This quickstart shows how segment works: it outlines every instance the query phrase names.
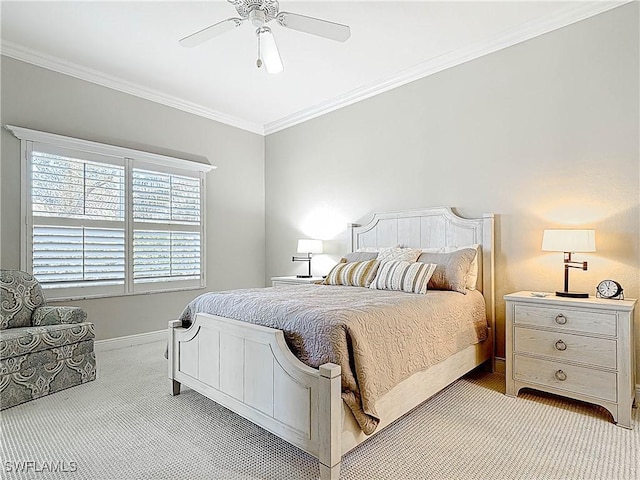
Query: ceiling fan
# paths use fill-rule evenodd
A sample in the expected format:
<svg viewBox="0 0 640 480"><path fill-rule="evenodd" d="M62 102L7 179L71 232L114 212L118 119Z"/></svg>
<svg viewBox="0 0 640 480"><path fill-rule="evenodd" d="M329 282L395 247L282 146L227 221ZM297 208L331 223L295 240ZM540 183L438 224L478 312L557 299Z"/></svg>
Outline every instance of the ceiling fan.
<svg viewBox="0 0 640 480"><path fill-rule="evenodd" d="M277 0L227 0L235 7L240 18L230 18L214 24L183 38L178 42L184 47L194 47L215 37L242 25L244 21L248 20L257 28L256 33L258 40L258 54L257 67L264 65L268 73L275 74L283 70L283 64L271 30L266 24L275 19L279 25L292 29L337 41L344 42L350 37L350 26L298 14L279 11L279 5Z"/></svg>

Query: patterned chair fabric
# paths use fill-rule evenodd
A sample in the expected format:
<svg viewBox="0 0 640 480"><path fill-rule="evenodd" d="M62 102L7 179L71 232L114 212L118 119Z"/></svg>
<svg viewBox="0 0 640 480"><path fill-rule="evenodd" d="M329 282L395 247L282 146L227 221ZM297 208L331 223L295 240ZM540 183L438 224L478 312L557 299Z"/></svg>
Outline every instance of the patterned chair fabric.
<svg viewBox="0 0 640 480"><path fill-rule="evenodd" d="M79 307L59 307L47 306L41 286L31 274L15 270L0 270L1 313L0 334L0 409L5 409L51 393L94 380L96 376L96 366L94 348L94 325L86 320L86 312Z"/></svg>
<svg viewBox="0 0 640 480"><path fill-rule="evenodd" d="M0 288L2 307L2 319L0 323L0 329L32 326L31 319L33 311L38 307L45 305L45 299L43 291L40 285L34 277L30 274L25 272L14 270L0 270Z"/></svg>

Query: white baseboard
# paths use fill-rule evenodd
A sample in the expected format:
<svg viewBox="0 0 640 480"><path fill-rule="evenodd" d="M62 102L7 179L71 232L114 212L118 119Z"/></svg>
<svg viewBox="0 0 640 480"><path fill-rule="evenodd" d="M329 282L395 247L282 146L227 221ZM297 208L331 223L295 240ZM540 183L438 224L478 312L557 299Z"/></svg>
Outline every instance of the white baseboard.
<svg viewBox="0 0 640 480"><path fill-rule="evenodd" d="M131 335L109 339L100 340L94 341L95 352L102 352L139 345L160 341L166 340L168 336L167 330L157 331Z"/></svg>
<svg viewBox="0 0 640 480"><path fill-rule="evenodd" d="M506 371L506 362L504 358L499 357L495 357L495 364L494 362L495 368L495 372L493 373L498 373L504 375L505 375Z"/></svg>

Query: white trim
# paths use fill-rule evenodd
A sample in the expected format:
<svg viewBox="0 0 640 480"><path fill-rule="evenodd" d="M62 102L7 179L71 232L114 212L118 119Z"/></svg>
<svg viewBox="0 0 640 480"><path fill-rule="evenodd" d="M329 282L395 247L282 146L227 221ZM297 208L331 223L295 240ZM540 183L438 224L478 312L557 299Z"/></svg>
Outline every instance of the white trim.
<svg viewBox="0 0 640 480"><path fill-rule="evenodd" d="M201 271L200 284L202 288L206 287L207 278L206 257L207 259L206 242L205 240L206 234L205 222L201 220L200 225L201 226L200 233L201 242L200 245ZM201 210L201 219L207 219L207 209L206 207L207 203L205 183L205 176L204 172L200 172L200 182L201 202L200 206Z"/></svg>
<svg viewBox="0 0 640 480"><path fill-rule="evenodd" d="M620 6L633 0L623 0L615 2L591 2L587 3L573 2L562 12L554 17L534 20L509 31L503 32L493 37L444 54L401 72L394 74L379 82L362 87L340 96L272 122L265 124L264 128L265 136L358 102L447 69L514 45L577 22Z"/></svg>
<svg viewBox="0 0 640 480"><path fill-rule="evenodd" d="M45 54L10 41L1 40L1 51L2 55L96 84L173 108L258 134L264 135L264 129L262 125L232 116L168 94L92 69L77 64L51 55Z"/></svg>
<svg viewBox="0 0 640 480"><path fill-rule="evenodd" d="M125 336L101 340L96 340L94 343L94 350L99 353L123 348L167 340L167 329L162 330Z"/></svg>
<svg viewBox="0 0 640 480"><path fill-rule="evenodd" d="M497 357L495 357L494 372L500 374L504 376L506 373L506 362L505 358Z"/></svg>
<svg viewBox="0 0 640 480"><path fill-rule="evenodd" d="M105 298L126 297L136 295L147 295L165 293L170 293L188 291L202 290L205 286L187 286L189 287L175 288L169 288L154 290L140 291L136 292L108 293L93 294L89 293L83 294L74 294L65 296L55 297L51 296L52 289L45 289L45 297L53 302L77 301L84 300L88 300ZM88 287L84 287L83 291L87 291ZM103 289L109 287L100 287Z"/></svg>
<svg viewBox="0 0 640 480"><path fill-rule="evenodd" d="M5 125L5 128L12 132L15 137L21 140L32 141L69 149L82 151L114 157L129 158L137 159L154 164L191 171L203 171L207 172L217 168L216 166L152 153L118 146L106 144L49 133L11 125Z"/></svg>
<svg viewBox="0 0 640 480"><path fill-rule="evenodd" d="M503 32L493 37L445 54L411 68L395 74L381 81L362 87L319 104L263 125L228 115L210 108L109 75L5 40L1 41L1 54L9 57L145 99L251 132L265 136L298 124L406 84L480 57L514 45L629 3L634 0L617 0L619 1L570 2L564 10L552 17L533 20L509 31Z"/></svg>
<svg viewBox="0 0 640 480"><path fill-rule="evenodd" d="M32 251L32 219L31 198L30 194L31 190L31 176L28 171L29 160L32 152L32 142L27 142L21 141L21 154L20 161L21 175L20 179L21 185L21 201L20 210L21 214L20 239L20 264L21 268L25 268L28 272L32 271L32 256L28 253Z"/></svg>

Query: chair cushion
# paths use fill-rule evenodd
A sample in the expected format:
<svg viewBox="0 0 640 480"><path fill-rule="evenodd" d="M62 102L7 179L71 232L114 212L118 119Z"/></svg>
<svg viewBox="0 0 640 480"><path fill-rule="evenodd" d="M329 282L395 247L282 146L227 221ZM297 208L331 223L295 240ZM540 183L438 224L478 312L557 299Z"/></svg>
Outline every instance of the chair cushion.
<svg viewBox="0 0 640 480"><path fill-rule="evenodd" d="M84 323L65 324L46 326L26 327L3 330L0 334L0 361L12 357L72 344L95 338L94 324L90 322L82 322Z"/></svg>
<svg viewBox="0 0 640 480"><path fill-rule="evenodd" d="M0 271L0 287L1 311L0 330L14 328L31 326L31 319L32 313L37 307L45 305L45 299L43 291L36 279L30 274L16 270L3 270Z"/></svg>

